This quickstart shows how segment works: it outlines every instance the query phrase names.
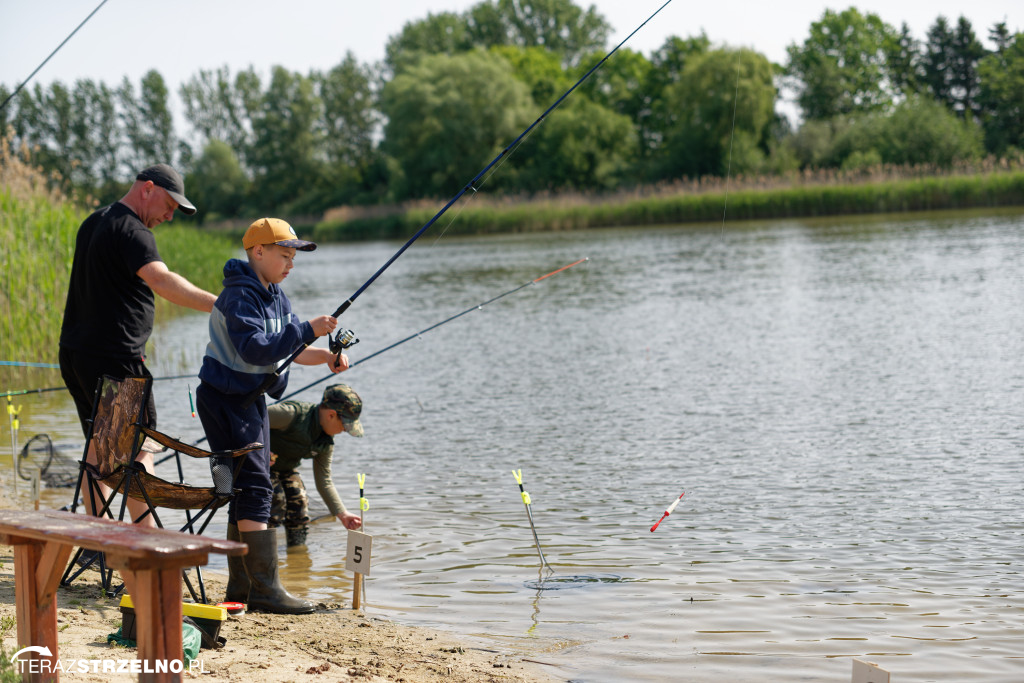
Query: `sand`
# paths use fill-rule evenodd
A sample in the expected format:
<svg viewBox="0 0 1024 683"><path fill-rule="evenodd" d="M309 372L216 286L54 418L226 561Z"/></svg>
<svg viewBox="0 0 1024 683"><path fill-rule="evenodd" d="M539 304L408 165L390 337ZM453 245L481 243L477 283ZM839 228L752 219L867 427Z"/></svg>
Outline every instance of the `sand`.
<svg viewBox="0 0 1024 683"><path fill-rule="evenodd" d="M227 640L223 649L201 649L191 673L186 672L183 679L275 683L289 681L391 681L411 683L483 681L537 683L568 680L563 669L511 651L499 651L491 643L476 642L434 629L404 626L345 605L320 603L312 615L291 616L255 613L227 617L219 633ZM97 571L88 570L68 587L58 589L58 654L67 681L137 680L137 674L92 673L92 667L104 667L103 660L136 660L136 649L107 643L107 635L116 632L123 622L118 599L104 596ZM17 642L13 548L0 544L0 632L5 653L10 656L19 649ZM216 599L224 594L226 575L205 571L207 593ZM2 492L10 482L0 474L0 509L16 507Z"/></svg>
<svg viewBox="0 0 1024 683"><path fill-rule="evenodd" d="M227 619L219 632L227 641L222 650L202 650L186 679L277 682L292 681L404 681L409 683L479 681L539 683L567 679L556 667L509 652L502 652L431 629L409 627L351 610L350 606L320 603L315 614L296 616L250 613ZM133 674L83 673L76 660L135 660L135 649L107 643L107 635L117 631L122 622L119 600L103 596L97 573L89 570L68 587L58 590L58 641L60 662L70 670L62 676L66 680L87 681L136 680ZM12 548L0 545L0 623L7 629L3 636L3 647L9 656L18 649L16 640ZM204 572L208 589L214 596L223 594L225 576Z"/></svg>

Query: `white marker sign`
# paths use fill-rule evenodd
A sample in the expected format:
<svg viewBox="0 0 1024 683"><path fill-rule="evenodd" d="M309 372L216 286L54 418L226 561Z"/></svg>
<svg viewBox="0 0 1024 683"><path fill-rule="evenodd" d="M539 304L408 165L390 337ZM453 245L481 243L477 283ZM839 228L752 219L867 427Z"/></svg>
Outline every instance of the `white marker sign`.
<svg viewBox="0 0 1024 683"><path fill-rule="evenodd" d="M853 659L852 674L852 683L890 683L890 673L881 668L876 664L857 659Z"/></svg>
<svg viewBox="0 0 1024 683"><path fill-rule="evenodd" d="M348 534L346 560L346 570L361 574L368 577L370 573L371 548L372 546L372 536L358 531L349 530Z"/></svg>

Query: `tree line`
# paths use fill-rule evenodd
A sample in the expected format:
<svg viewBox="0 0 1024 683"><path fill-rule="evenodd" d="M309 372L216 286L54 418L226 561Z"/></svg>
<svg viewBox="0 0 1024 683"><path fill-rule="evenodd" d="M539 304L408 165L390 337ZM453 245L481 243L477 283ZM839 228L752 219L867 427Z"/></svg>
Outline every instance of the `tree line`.
<svg viewBox="0 0 1024 683"><path fill-rule="evenodd" d="M275 66L266 79L251 68L233 73L228 67L199 71L177 91L189 131L176 131L168 86L157 70L113 86L92 79L27 86L0 111L0 130L12 130L14 144L30 149L34 162L61 180L65 190L106 202L118 198L131 171L159 160L171 160L186 171L191 197L202 209L197 220L216 220L272 211L294 215L318 214L331 207L451 196L608 51L609 24L594 8L584 9L569 0L485 0L463 12L442 12L408 24L388 41L383 62L365 65L348 52L334 68L302 74ZM989 50L964 16L953 23L939 15L922 40L854 7L841 11L826 10L802 42L788 46L786 64L774 64L756 50L712 45L707 36L671 37L649 55L623 48L530 134L486 184L489 192L517 195L571 191L601 192L680 179L725 175L778 174L807 169L848 169L883 164L926 164L940 168L986 156L1017 157L1024 147L1024 35L996 22L988 31ZM791 92L803 118L798 126L777 112L782 94ZM0 85L0 102L12 91Z"/></svg>

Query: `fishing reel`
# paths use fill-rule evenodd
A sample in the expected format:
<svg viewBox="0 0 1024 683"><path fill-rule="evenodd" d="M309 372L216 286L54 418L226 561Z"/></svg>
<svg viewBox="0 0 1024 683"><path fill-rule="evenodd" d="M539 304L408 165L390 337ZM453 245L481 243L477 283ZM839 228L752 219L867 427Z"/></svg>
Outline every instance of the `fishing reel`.
<svg viewBox="0 0 1024 683"><path fill-rule="evenodd" d="M336 355L336 364L340 358L341 352L358 343L359 339L355 337L354 331L347 329L339 329L333 338L328 334L329 346L330 351Z"/></svg>
<svg viewBox="0 0 1024 683"><path fill-rule="evenodd" d="M360 341L355 335L353 331L349 329L342 329L337 331L334 337L329 337L329 345L330 351L337 354L350 347L356 344Z"/></svg>

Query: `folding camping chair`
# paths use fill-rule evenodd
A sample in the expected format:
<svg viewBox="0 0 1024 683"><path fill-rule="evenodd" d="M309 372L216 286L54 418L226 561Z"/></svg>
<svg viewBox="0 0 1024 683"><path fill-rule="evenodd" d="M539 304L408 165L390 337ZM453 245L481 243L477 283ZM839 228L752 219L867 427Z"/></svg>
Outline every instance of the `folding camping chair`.
<svg viewBox="0 0 1024 683"><path fill-rule="evenodd" d="M96 515L125 520L128 497L144 502L147 508L138 518L129 520L138 523L151 514L156 526L165 528L156 508L165 508L184 511L187 521L179 530L197 535L204 532L216 511L228 503L234 495L233 482L242 461L237 457L263 447L258 442L236 450L211 452L181 442L142 424L153 380L145 377L131 377L121 380L105 376L98 381L88 435L80 464L77 483L70 510L76 513L80 497L88 495ZM215 485L211 487L199 487L167 481L148 472L137 460L143 450L154 451L153 443L195 458L214 458L211 469ZM120 592L124 585L111 588L113 570L107 567L103 553L87 555L83 560L83 550L78 548L60 582L65 587L91 566L98 565L104 591L113 596ZM183 579L194 601L207 602L201 567L195 567L199 595L186 572ZM92 444L98 461L94 465L86 460ZM118 493L125 494L115 515L114 501ZM109 487L110 493L105 495L99 485ZM229 466L233 458L236 467Z"/></svg>

